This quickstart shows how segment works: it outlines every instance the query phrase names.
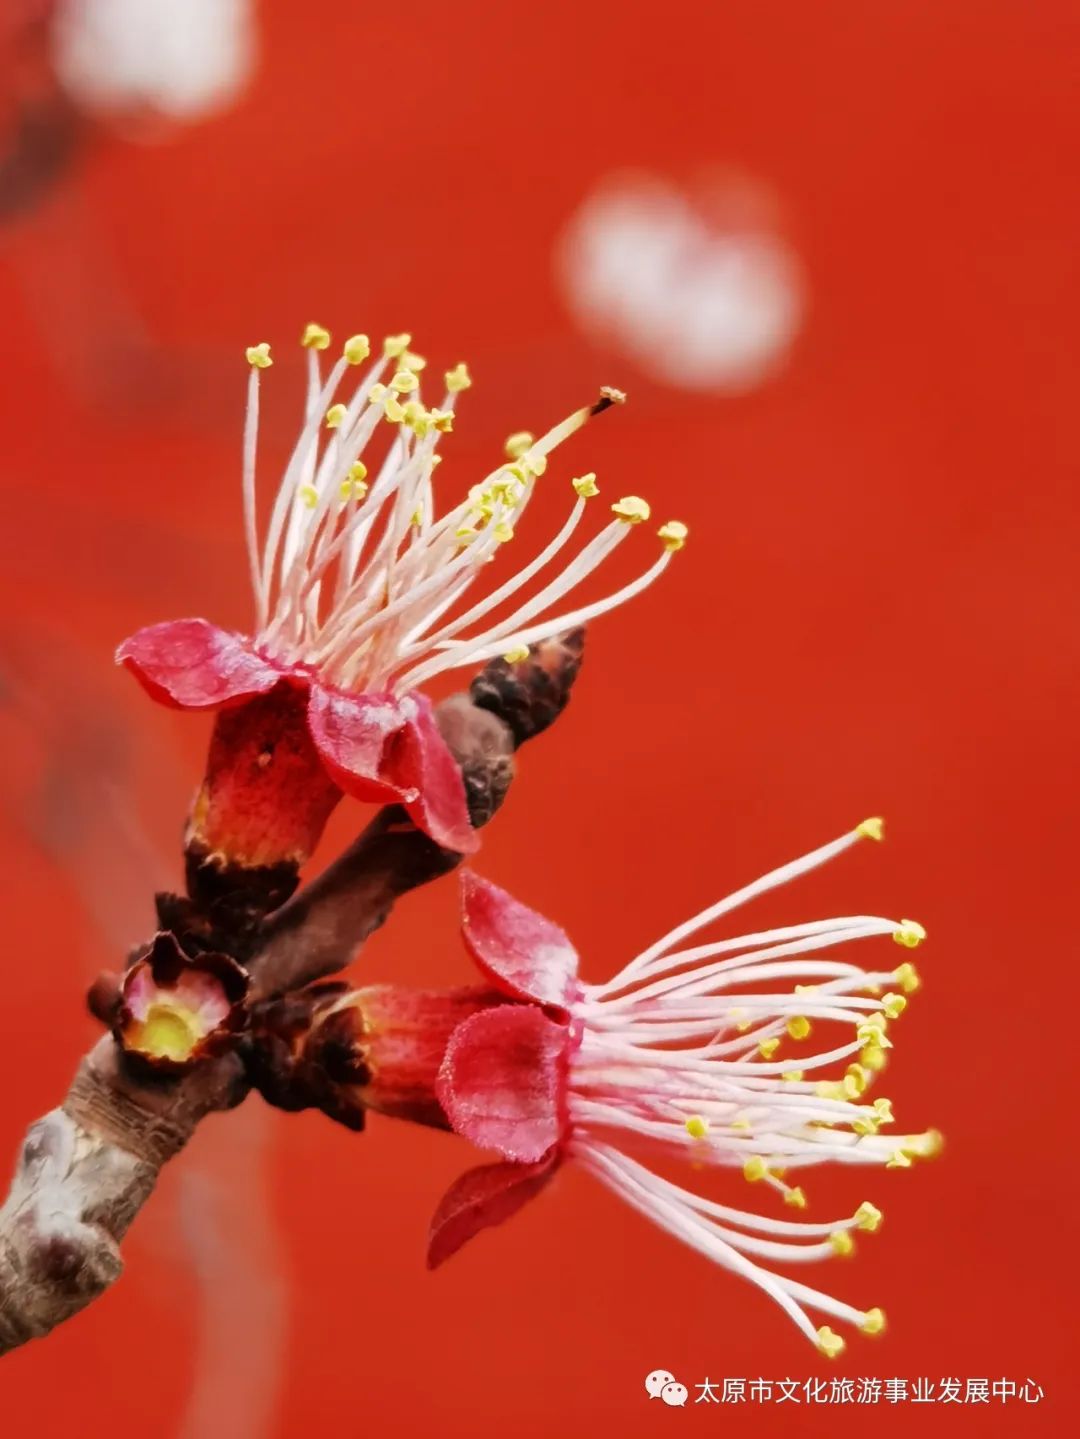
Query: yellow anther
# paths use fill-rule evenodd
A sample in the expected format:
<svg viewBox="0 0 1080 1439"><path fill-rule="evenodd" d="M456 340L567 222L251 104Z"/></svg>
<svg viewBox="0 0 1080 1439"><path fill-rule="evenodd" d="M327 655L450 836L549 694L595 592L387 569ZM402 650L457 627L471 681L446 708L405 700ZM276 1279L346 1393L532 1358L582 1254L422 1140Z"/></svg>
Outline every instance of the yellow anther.
<svg viewBox="0 0 1080 1439"><path fill-rule="evenodd" d="M409 370L403 369L396 372L390 380L390 388L398 394L406 394L415 391L419 385L419 381L416 375Z"/></svg>
<svg viewBox="0 0 1080 1439"><path fill-rule="evenodd" d="M843 1257L847 1257L853 1254L855 1245L850 1232L844 1229L839 1229L829 1234L829 1242L836 1255Z"/></svg>
<svg viewBox="0 0 1080 1439"><path fill-rule="evenodd" d="M427 413L431 426L441 433L449 433L453 430L454 414L453 410L443 410L436 408Z"/></svg>
<svg viewBox="0 0 1080 1439"><path fill-rule="evenodd" d="M540 477L545 473L548 466L548 457L540 455L532 458L522 457L521 465L527 476Z"/></svg>
<svg viewBox="0 0 1080 1439"><path fill-rule="evenodd" d="M625 523L632 524L637 524L648 520L651 512L648 503L642 498L635 496L625 496L611 506L612 513Z"/></svg>
<svg viewBox="0 0 1080 1439"><path fill-rule="evenodd" d="M385 418L390 424L400 424L405 418L405 411L403 407L394 395L388 395L383 402L383 406Z"/></svg>
<svg viewBox="0 0 1080 1439"><path fill-rule="evenodd" d="M906 1009L908 1002L904 995L890 992L882 996L882 1008L885 1015L892 1020L898 1019L901 1013Z"/></svg>
<svg viewBox="0 0 1080 1439"><path fill-rule="evenodd" d="M858 1208L853 1217L857 1227L866 1232L876 1232L883 1220L883 1214L874 1204L865 1200Z"/></svg>
<svg viewBox="0 0 1080 1439"><path fill-rule="evenodd" d="M368 391L368 401L373 405L381 405L388 395L388 389L386 385L378 382L370 387Z"/></svg>
<svg viewBox="0 0 1080 1439"><path fill-rule="evenodd" d="M455 538L463 545L471 543L478 537L478 533L477 529L471 526L464 526L456 530L455 534Z"/></svg>
<svg viewBox="0 0 1080 1439"><path fill-rule="evenodd" d="M861 1095L866 1089L870 1080L870 1074L859 1063L852 1063L847 1068L845 1075L845 1080L850 1080L857 1093Z"/></svg>
<svg viewBox="0 0 1080 1439"><path fill-rule="evenodd" d="M326 427L332 429L338 428L344 419L347 413L347 408L343 403L338 403L331 406L326 412L325 421Z"/></svg>
<svg viewBox="0 0 1080 1439"><path fill-rule="evenodd" d="M430 414L421 403L415 400L408 400L404 406L404 423L410 427L418 438L423 438L431 431Z"/></svg>
<svg viewBox="0 0 1080 1439"><path fill-rule="evenodd" d="M356 482L362 482L367 478L368 472L367 466L361 461L357 459L350 467L348 473L349 480Z"/></svg>
<svg viewBox="0 0 1080 1439"><path fill-rule="evenodd" d="M883 1048L888 1048L892 1047L891 1041L887 1038L887 1019L883 1014L875 1013L859 1023L856 1029L856 1037L860 1044L875 1044Z"/></svg>
<svg viewBox="0 0 1080 1439"><path fill-rule="evenodd" d="M522 644L513 647L504 653L502 657L506 662L513 664L520 663L528 658L530 652L527 645Z"/></svg>
<svg viewBox="0 0 1080 1439"><path fill-rule="evenodd" d="M873 839L878 842L882 842L884 837L884 817L876 816L864 820L856 826L855 833L861 837Z"/></svg>
<svg viewBox="0 0 1080 1439"><path fill-rule="evenodd" d="M522 495L522 487L518 480L505 471L507 477L493 479L488 488L488 494L491 499L499 501L505 505L512 507L518 503Z"/></svg>
<svg viewBox="0 0 1080 1439"><path fill-rule="evenodd" d="M357 334L348 338L343 345L343 356L350 365L357 365L363 362L371 353L369 337L365 334Z"/></svg>
<svg viewBox="0 0 1080 1439"><path fill-rule="evenodd" d="M626 393L616 388L608 386L602 386L600 389L600 396L614 404L624 404L627 398Z"/></svg>
<svg viewBox="0 0 1080 1439"><path fill-rule="evenodd" d="M878 1306L865 1312L859 1327L864 1334L871 1335L881 1334L886 1326L886 1320L883 1310Z"/></svg>
<svg viewBox="0 0 1080 1439"><path fill-rule="evenodd" d="M247 348L245 352L247 361L252 368L263 369L270 367L273 362L270 356L270 345L264 342Z"/></svg>
<svg viewBox="0 0 1080 1439"><path fill-rule="evenodd" d="M801 1070L790 1070L782 1073L781 1077L784 1081L793 1083L802 1081L805 1072Z"/></svg>
<svg viewBox="0 0 1080 1439"><path fill-rule="evenodd" d="M306 507L314 509L318 502L318 492L312 485L304 485L299 487L297 494Z"/></svg>
<svg viewBox="0 0 1080 1439"><path fill-rule="evenodd" d="M688 536L688 528L684 523L677 521L669 521L662 525L657 532L665 550L672 552L680 550L684 547Z"/></svg>
<svg viewBox="0 0 1080 1439"><path fill-rule="evenodd" d="M768 1172L765 1159L760 1156L753 1156L745 1161L743 1168L743 1174L745 1179L750 1182L756 1182L765 1178Z"/></svg>
<svg viewBox="0 0 1080 1439"><path fill-rule="evenodd" d="M821 1353L830 1359L836 1358L845 1349L845 1341L828 1326L822 1326L817 1331L817 1346Z"/></svg>
<svg viewBox="0 0 1080 1439"><path fill-rule="evenodd" d="M835 1081L820 1081L815 1084L814 1093L818 1098L833 1100L846 1100L849 1096L843 1083Z"/></svg>
<svg viewBox="0 0 1080 1439"><path fill-rule="evenodd" d="M878 1043L869 1043L860 1051L859 1060L862 1065L875 1073L879 1073L886 1067L887 1057L883 1048Z"/></svg>
<svg viewBox="0 0 1080 1439"><path fill-rule="evenodd" d="M342 501L357 500L362 500L367 494L369 487L364 480L347 478L340 484L339 493Z"/></svg>
<svg viewBox="0 0 1080 1439"><path fill-rule="evenodd" d="M902 1149L897 1149L886 1162L885 1167L892 1168L904 1168L912 1166L912 1158Z"/></svg>
<svg viewBox="0 0 1080 1439"><path fill-rule="evenodd" d="M513 539L514 535L514 531L512 527L504 522L500 521L493 526L492 533L495 539L500 543L506 543Z"/></svg>
<svg viewBox="0 0 1080 1439"><path fill-rule="evenodd" d="M423 513L422 508L418 506L410 516L410 524L414 527L420 527L423 522Z"/></svg>
<svg viewBox="0 0 1080 1439"><path fill-rule="evenodd" d="M814 993L819 990L820 986L816 984L798 984L794 986L793 993L800 994Z"/></svg>
<svg viewBox="0 0 1080 1439"><path fill-rule="evenodd" d="M522 431L511 434L505 441L505 454L512 460L520 460L527 452L534 441L534 437L530 432Z"/></svg>
<svg viewBox="0 0 1080 1439"><path fill-rule="evenodd" d="M763 1058L770 1060L778 1048L781 1040L777 1037L758 1042L758 1049Z"/></svg>
<svg viewBox="0 0 1080 1439"><path fill-rule="evenodd" d="M751 1130L752 1126L750 1120L743 1118L739 1118L731 1121L729 1127L731 1130L747 1131Z"/></svg>
<svg viewBox="0 0 1080 1439"><path fill-rule="evenodd" d="M879 1124L887 1124L896 1122L894 1116L892 1109L892 1101L886 1097L879 1097L873 1101L873 1108L878 1118Z"/></svg>
<svg viewBox="0 0 1080 1439"><path fill-rule="evenodd" d="M894 931L893 938L896 943L908 948L915 948L926 939L927 933L924 927L916 921L903 918L899 927Z"/></svg>
<svg viewBox="0 0 1080 1439"><path fill-rule="evenodd" d="M443 456L439 454L432 454L429 458L428 462L429 470L429 475L443 462Z"/></svg>
<svg viewBox="0 0 1080 1439"><path fill-rule="evenodd" d="M451 370L445 372L445 381L447 390L451 393L458 393L470 388L472 381L466 366L462 361Z"/></svg>
<svg viewBox="0 0 1080 1439"><path fill-rule="evenodd" d="M330 342L330 332L323 327L315 323L309 323L304 329L301 339L302 347L318 350L325 350Z"/></svg>
<svg viewBox="0 0 1080 1439"><path fill-rule="evenodd" d="M572 486L579 497L587 499L597 496L599 492L599 488L596 482L596 476L594 472L590 472L572 480Z"/></svg>
<svg viewBox="0 0 1080 1439"><path fill-rule="evenodd" d="M905 1136L903 1147L904 1153L910 1157L927 1158L932 1158L940 1153L944 1145L943 1135L936 1129L930 1129L921 1135Z"/></svg>
<svg viewBox="0 0 1080 1439"><path fill-rule="evenodd" d="M854 1133L860 1136L877 1135L881 1122L880 1118L875 1114L865 1111L851 1122L851 1128Z"/></svg>
<svg viewBox="0 0 1080 1439"><path fill-rule="evenodd" d="M475 511L481 516L486 518L491 516L493 512L492 498L489 493L476 484L468 490L468 497Z"/></svg>
<svg viewBox="0 0 1080 1439"><path fill-rule="evenodd" d="M920 987L921 979L914 965L910 962L903 962L894 972L893 977L907 995L914 992Z"/></svg>
<svg viewBox="0 0 1080 1439"><path fill-rule="evenodd" d="M846 1072L844 1079L840 1082L846 1098L853 1100L857 1099L862 1093L865 1086L860 1087L860 1081L858 1077Z"/></svg>
<svg viewBox="0 0 1080 1439"><path fill-rule="evenodd" d="M687 1118L685 1122L685 1129L690 1136L695 1139L704 1139L710 1130L707 1120L701 1116L695 1115Z"/></svg>
<svg viewBox="0 0 1080 1439"><path fill-rule="evenodd" d="M401 367L417 373L421 372L426 366L428 362L425 357L406 349L400 358Z"/></svg>
<svg viewBox="0 0 1080 1439"><path fill-rule="evenodd" d="M393 336L389 336L384 339L383 346L384 355L389 358L398 358L406 352L411 341L411 334L403 333Z"/></svg>
<svg viewBox="0 0 1080 1439"><path fill-rule="evenodd" d="M787 1021L786 1028L789 1035L796 1040L804 1039L811 1033L811 1023L805 1016L794 1016Z"/></svg>
<svg viewBox="0 0 1080 1439"><path fill-rule="evenodd" d="M807 1206L807 1200L803 1189L799 1186L795 1186L787 1189L784 1194L784 1203L789 1206L800 1209L805 1209Z"/></svg>

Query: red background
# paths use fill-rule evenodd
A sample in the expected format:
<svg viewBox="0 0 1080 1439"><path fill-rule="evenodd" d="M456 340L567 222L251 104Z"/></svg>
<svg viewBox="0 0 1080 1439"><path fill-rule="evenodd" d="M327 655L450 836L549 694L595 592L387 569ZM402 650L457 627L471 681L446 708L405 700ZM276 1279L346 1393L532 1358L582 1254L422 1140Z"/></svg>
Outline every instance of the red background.
<svg viewBox="0 0 1080 1439"><path fill-rule="evenodd" d="M596 979L708 900L875 812L888 816L889 835L758 911L796 919L832 912L897 912L925 922L924 990L902 1022L886 1088L908 1125L938 1124L949 1142L939 1162L858 1182L808 1177L814 1209L873 1196L888 1222L852 1262L811 1278L889 1312L890 1332L827 1367L767 1299L687 1252L576 1173L434 1276L423 1271L423 1235L436 1198L471 1157L461 1141L376 1120L361 1139L314 1115L218 1119L177 1166L214 1171L216 1145L265 1254L247 1281L230 1277L214 1344L227 1358L224 1396L193 1416L201 1310L171 1175L130 1238L125 1278L92 1310L0 1367L4 1432L295 1436L303 1434L651 1434L667 1426L714 1428L753 1416L691 1403L680 1418L644 1396L644 1373L665 1366L684 1380L830 1373L1035 1379L1047 1392L1042 1406L754 1410L766 1433L849 1434L873 1417L892 1431L1059 1432L1076 1406L1072 1363L1075 1092L1071 1037L1076 719L1075 492L1080 18L1069 4L695 0L664 10L628 2L376 6L283 0L263 6L263 55L253 91L227 115L154 144L103 141L66 190L1 240L4 615L21 636L59 635L83 657L54 716L61 742L99 702L139 729L136 783L151 832L170 844L205 742L204 721L150 709L110 671L110 645L140 623L194 611L240 626L248 616L239 519L238 463L244 344L269 338L279 350L267 434L287 440L299 387L288 344L310 317L344 332L408 329L438 365L467 357L477 380L450 453L455 474L472 476L508 430L553 420L606 382L631 390L631 405L581 438L562 473L589 468L691 524L692 543L654 591L595 628L579 693L559 728L527 751L512 798L485 839L481 869L568 927ZM808 278L808 320L784 374L741 401L663 390L576 332L552 279L552 247L574 206L607 171L628 163L687 182L716 162L740 166L776 186ZM67 879L17 832L42 746L7 724L3 760L16 815L5 822L0 1153L13 1157L27 1123L57 1101L94 1031L79 1002L88 964L110 957ZM363 975L447 984L464 977L450 882L409 898L363 954ZM81 860L118 899L132 884L111 850L90 843ZM277 1302L288 1326L276 1358L248 1338ZM242 1146L271 1145L255 1183ZM115 342L123 305L144 332ZM65 672L53 640L39 663Z"/></svg>

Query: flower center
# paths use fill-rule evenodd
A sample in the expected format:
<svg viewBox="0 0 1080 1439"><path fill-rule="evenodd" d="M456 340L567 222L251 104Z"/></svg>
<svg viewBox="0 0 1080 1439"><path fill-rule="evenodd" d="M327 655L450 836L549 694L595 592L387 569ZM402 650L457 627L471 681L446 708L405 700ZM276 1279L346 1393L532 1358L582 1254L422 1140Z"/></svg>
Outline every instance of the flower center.
<svg viewBox="0 0 1080 1439"><path fill-rule="evenodd" d="M167 1003L150 1004L145 1021L134 1027L128 1046L151 1057L179 1061L187 1059L203 1035L203 1029L194 1013L188 1009Z"/></svg>

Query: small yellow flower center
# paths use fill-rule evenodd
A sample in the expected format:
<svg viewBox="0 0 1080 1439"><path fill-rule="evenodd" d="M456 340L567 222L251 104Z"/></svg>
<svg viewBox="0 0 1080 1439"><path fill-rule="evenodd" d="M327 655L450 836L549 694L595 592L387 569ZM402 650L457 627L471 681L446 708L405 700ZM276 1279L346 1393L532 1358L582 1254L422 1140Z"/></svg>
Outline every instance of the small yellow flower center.
<svg viewBox="0 0 1080 1439"><path fill-rule="evenodd" d="M127 1046L151 1057L176 1061L187 1059L203 1035L202 1028L193 1012L184 1007L165 1003L156 1003L149 1007L146 1019L139 1025L133 1027Z"/></svg>

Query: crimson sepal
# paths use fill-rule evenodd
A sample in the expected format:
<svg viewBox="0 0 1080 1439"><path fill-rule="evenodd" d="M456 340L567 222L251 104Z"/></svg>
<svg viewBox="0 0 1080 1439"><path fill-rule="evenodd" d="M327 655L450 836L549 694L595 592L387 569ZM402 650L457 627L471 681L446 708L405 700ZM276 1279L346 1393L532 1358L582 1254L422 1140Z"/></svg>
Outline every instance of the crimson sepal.
<svg viewBox="0 0 1080 1439"><path fill-rule="evenodd" d="M464 785L459 768L437 726L430 701L418 692L398 698L390 694L347 694L312 683L309 705L309 725L312 738L326 768L343 791L367 803L401 803L417 827L440 845L460 853L474 853L479 842L469 820Z"/></svg>
<svg viewBox="0 0 1080 1439"><path fill-rule="evenodd" d="M245 636L218 628L202 618L189 618L146 626L125 640L116 650L116 660L130 670L154 699L169 706L184 709L210 709L267 692L291 672L274 665L257 654Z"/></svg>
<svg viewBox="0 0 1080 1439"><path fill-rule="evenodd" d="M429 1269L437 1267L483 1229L497 1225L511 1217L544 1188L553 1176L559 1162L559 1150L553 1150L531 1164L500 1162L471 1169L456 1180L440 1201L430 1227L427 1261Z"/></svg>
<svg viewBox="0 0 1080 1439"><path fill-rule="evenodd" d="M460 877L463 938L476 963L489 980L510 997L548 1006L556 1018L565 1022L578 989L578 954L562 929L488 880L467 870Z"/></svg>
<svg viewBox="0 0 1080 1439"><path fill-rule="evenodd" d="M495 1150L514 1162L529 1163L539 1159L560 1140L565 1109L566 1070L571 1031L532 1006L508 1005L482 1011L461 1022L450 1037L436 1083L436 1094L453 1129L479 1146Z"/></svg>

